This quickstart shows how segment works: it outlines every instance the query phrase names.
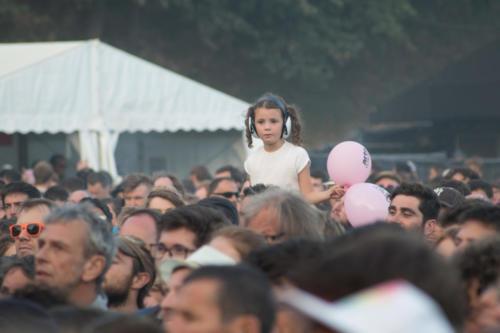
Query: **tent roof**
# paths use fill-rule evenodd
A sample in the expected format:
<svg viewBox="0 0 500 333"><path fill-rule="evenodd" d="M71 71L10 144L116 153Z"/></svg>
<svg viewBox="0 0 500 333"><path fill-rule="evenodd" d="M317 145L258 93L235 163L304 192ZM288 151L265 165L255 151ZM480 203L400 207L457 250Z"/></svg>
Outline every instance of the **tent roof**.
<svg viewBox="0 0 500 333"><path fill-rule="evenodd" d="M240 100L96 40L89 41L0 44L0 128L0 132L12 133L43 132L73 132L79 130L143 131L167 131L174 132L180 130L210 131L235 129L241 131L244 127L244 115L249 104Z"/></svg>

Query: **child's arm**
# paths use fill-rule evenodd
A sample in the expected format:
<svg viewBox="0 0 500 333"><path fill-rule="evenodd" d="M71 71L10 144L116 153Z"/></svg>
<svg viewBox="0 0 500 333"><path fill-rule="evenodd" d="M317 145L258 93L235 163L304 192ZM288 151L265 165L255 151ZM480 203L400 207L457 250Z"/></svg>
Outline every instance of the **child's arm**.
<svg viewBox="0 0 500 333"><path fill-rule="evenodd" d="M308 202L314 204L322 202L334 197L341 197L343 194L343 189L339 186L334 186L330 187L326 190L318 192L313 190L310 175L310 165L308 164L298 175L299 182L299 186L302 194Z"/></svg>

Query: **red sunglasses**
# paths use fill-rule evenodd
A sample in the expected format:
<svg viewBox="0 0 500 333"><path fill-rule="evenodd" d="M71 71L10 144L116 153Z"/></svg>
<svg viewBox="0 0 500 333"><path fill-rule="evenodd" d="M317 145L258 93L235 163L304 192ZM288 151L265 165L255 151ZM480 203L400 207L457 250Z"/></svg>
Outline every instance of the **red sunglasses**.
<svg viewBox="0 0 500 333"><path fill-rule="evenodd" d="M15 239L19 237L23 229L24 230L25 230L30 237L35 237L39 236L44 226L44 224L40 222L31 222L33 223L21 224L14 224L9 227L11 237Z"/></svg>

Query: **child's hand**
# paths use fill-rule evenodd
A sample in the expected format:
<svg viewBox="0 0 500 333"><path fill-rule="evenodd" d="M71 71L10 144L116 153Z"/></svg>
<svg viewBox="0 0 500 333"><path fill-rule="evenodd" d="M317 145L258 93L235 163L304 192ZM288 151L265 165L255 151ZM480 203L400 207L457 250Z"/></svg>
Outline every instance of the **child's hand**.
<svg viewBox="0 0 500 333"><path fill-rule="evenodd" d="M342 186L338 185L334 185L330 187L329 187L327 191L330 193L330 198L338 200L339 199L345 194L345 192Z"/></svg>

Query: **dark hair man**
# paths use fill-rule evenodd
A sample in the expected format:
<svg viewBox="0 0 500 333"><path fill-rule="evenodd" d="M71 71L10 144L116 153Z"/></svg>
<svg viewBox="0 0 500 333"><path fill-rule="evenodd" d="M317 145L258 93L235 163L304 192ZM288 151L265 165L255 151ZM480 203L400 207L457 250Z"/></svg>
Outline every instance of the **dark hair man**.
<svg viewBox="0 0 500 333"><path fill-rule="evenodd" d="M58 154L54 154L56 155L51 156L50 161L49 159L51 166L52 164L53 169L58 176L59 180L65 179L64 178L64 176L66 168L66 158L62 155Z"/></svg>
<svg viewBox="0 0 500 333"><path fill-rule="evenodd" d="M391 195L391 203L389 207L389 214L387 220L388 222L397 223L406 229L422 232L427 239L431 240L438 239L440 232L439 227L436 222L440 208L438 198L436 194L433 190L417 183L403 183L393 191Z"/></svg>
<svg viewBox="0 0 500 333"><path fill-rule="evenodd" d="M235 167L231 165L226 165L217 169L215 173L215 178L231 178L236 184L238 188L239 189L244 181L244 176L242 172L238 169Z"/></svg>
<svg viewBox="0 0 500 333"><path fill-rule="evenodd" d="M194 186L197 187L199 186L201 181L206 180L212 180L212 175L211 177L210 173L206 167L201 165L197 165L199 166L194 166L190 171L189 179L193 182Z"/></svg>
<svg viewBox="0 0 500 333"><path fill-rule="evenodd" d="M45 229L39 238L39 250L35 256L36 281L41 284L67 295L68 300L71 304L83 306L106 308L105 298L100 294L100 286L116 252L116 244L107 222L103 221L94 214L89 206L83 205L66 206L57 208L45 218Z"/></svg>
<svg viewBox="0 0 500 333"><path fill-rule="evenodd" d="M118 251L106 275L103 284L103 288L108 298L108 306L111 310L126 314L130 314L144 308L144 300L155 280L155 263L145 243L141 240L135 237L122 235L116 238Z"/></svg>
<svg viewBox="0 0 500 333"><path fill-rule="evenodd" d="M328 181L328 176L324 171L317 169L312 169L311 172L311 181L313 188L314 191L321 191L325 190L325 186L322 184Z"/></svg>
<svg viewBox="0 0 500 333"><path fill-rule="evenodd" d="M100 200L110 198L111 185L112 185L108 176L105 172L92 172L87 175L86 181L87 187L87 191L95 198Z"/></svg>
<svg viewBox="0 0 500 333"><path fill-rule="evenodd" d="M220 197L228 200L232 202L236 207L238 204L239 197L239 193L238 188L235 182L232 178L224 177L220 178L216 178L213 180L211 182L208 189L208 197L215 196Z"/></svg>
<svg viewBox="0 0 500 333"><path fill-rule="evenodd" d="M480 179L480 177L478 173L469 168L463 167L458 167L460 168L455 168L449 171L445 176L446 179L454 179L460 181L464 183L468 183L471 180L476 179Z"/></svg>
<svg viewBox="0 0 500 333"><path fill-rule="evenodd" d="M43 197L48 200L50 200L56 204L60 206L65 204L67 201L69 197L69 192L63 187L58 185L50 187L44 194Z"/></svg>
<svg viewBox="0 0 500 333"><path fill-rule="evenodd" d="M461 248L476 240L481 239L487 236L497 234L500 230L500 207L496 207L491 205L480 205L482 206L473 207L465 211L458 217L458 221L461 227L456 237L456 241Z"/></svg>
<svg viewBox="0 0 500 333"><path fill-rule="evenodd" d="M192 331L195 327L199 332L223 332L234 333L238 332L259 333L270 333L272 330L276 309L269 282L260 272L241 266L208 266L197 269L187 276L177 298L171 320L167 322L167 330L172 333Z"/></svg>
<svg viewBox="0 0 500 333"><path fill-rule="evenodd" d="M146 207L146 203L148 195L152 188L153 184L152 180L148 177L144 175L138 174L130 174L124 179L123 184L123 190L125 202L125 206L132 206L140 208Z"/></svg>
<svg viewBox="0 0 500 333"><path fill-rule="evenodd" d="M33 186L27 183L21 182L13 182L5 186L2 193L2 201L5 212L8 219L16 219L19 210L23 202L27 201L29 199L40 198L41 196L40 192Z"/></svg>
<svg viewBox="0 0 500 333"><path fill-rule="evenodd" d="M483 196L489 200L493 199L493 187L487 182L480 179L474 179L476 180L471 180L467 183L470 188L472 194L478 194Z"/></svg>
<svg viewBox="0 0 500 333"><path fill-rule="evenodd" d="M159 241L153 249L153 253L157 261L167 258L185 259L190 254L200 247L208 242L211 234L216 230L224 226L229 226L230 222L222 213L213 208L206 207L196 204L179 207L168 212L162 216L160 236Z"/></svg>

